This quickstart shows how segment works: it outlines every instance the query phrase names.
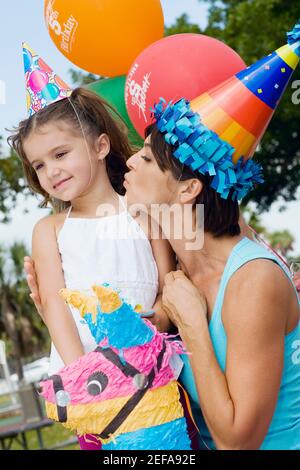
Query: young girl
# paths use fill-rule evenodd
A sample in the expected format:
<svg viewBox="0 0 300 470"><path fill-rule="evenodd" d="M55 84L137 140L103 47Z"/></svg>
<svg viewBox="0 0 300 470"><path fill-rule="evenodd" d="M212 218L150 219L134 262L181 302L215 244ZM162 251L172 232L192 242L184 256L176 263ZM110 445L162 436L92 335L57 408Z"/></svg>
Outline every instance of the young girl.
<svg viewBox="0 0 300 470"><path fill-rule="evenodd" d="M9 143L20 157L29 186L34 192L44 196L43 207L50 202L55 209L54 215L49 215L38 222L33 230L32 254L36 270L43 316L53 341L51 350L49 375L56 373L65 364L69 364L85 353L94 349L96 345L87 325L81 319L76 309L71 312L58 293L62 287L89 291L93 284L108 283L133 305L140 304L144 310L154 309L160 311L161 329L167 329L168 323L159 307L159 298L165 274L175 268L173 254L166 239L149 240L144 230L125 208L123 182L127 159L132 153L126 136L112 117L105 103L97 95L83 88L76 88L69 97L53 103L20 123L14 134L9 139ZM104 206L113 208L113 214L108 216L97 216Z"/></svg>

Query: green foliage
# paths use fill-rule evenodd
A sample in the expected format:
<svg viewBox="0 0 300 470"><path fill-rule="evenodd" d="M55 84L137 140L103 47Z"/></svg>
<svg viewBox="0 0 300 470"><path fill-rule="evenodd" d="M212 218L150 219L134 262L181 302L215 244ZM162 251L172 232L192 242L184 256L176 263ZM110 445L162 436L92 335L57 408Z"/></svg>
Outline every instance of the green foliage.
<svg viewBox="0 0 300 470"><path fill-rule="evenodd" d="M30 193L24 180L21 162L12 151L11 151L7 157L3 157L0 152L0 223L6 223L10 221L10 210L15 207L18 195L22 194L26 196L30 194Z"/></svg>
<svg viewBox="0 0 300 470"><path fill-rule="evenodd" d="M289 252L293 250L294 237L291 234L288 230L284 230L280 231L276 231L267 234L267 237L270 243L274 249L279 251L286 257L288 256Z"/></svg>
<svg viewBox="0 0 300 470"><path fill-rule="evenodd" d="M245 207L242 207L243 216L244 216L247 221L248 225L258 233L258 234L265 235L267 232L266 228L264 227L260 217L255 211L251 210L249 206Z"/></svg>
<svg viewBox="0 0 300 470"><path fill-rule="evenodd" d="M285 33L291 30L300 17L300 2L293 0L225 0L221 3L215 0L205 0L210 4L208 25L204 33L208 34L224 41L238 52L243 58L247 64L253 63L286 43ZM299 139L300 105L292 104L292 94L296 92L292 87L292 82L300 79L300 67L298 66L264 137L260 148L254 156L264 167L265 182L243 200L245 205L250 199L257 202L259 211L268 210L273 202L282 197L284 201L295 200L300 183L300 148Z"/></svg>
<svg viewBox="0 0 300 470"><path fill-rule="evenodd" d="M88 85L89 84L95 81L100 79L101 77L98 76L91 73L87 73L87 74L83 72L71 69L70 68L69 73L71 76L72 81L73 85L78 86Z"/></svg>
<svg viewBox="0 0 300 470"><path fill-rule="evenodd" d="M199 25L195 24L189 22L189 18L187 14L184 14L177 18L175 24L170 26L171 27L165 27L165 36L168 36L176 34L185 33L201 33L201 29L200 29Z"/></svg>
<svg viewBox="0 0 300 470"><path fill-rule="evenodd" d="M0 339L4 339L7 345L8 357L14 359L16 363L21 363L21 358L32 357L38 355L48 347L48 333L33 305L29 296L29 292L23 268L23 258L27 254L27 250L23 243L15 243L7 250L0 245Z"/></svg>
<svg viewBox="0 0 300 470"><path fill-rule="evenodd" d="M293 236L289 231L285 229L278 231L270 231L265 228L261 219L261 216L257 213L248 206L243 208L242 209L243 215L246 221L251 228L268 243L269 243L274 250L278 252L289 261L291 257L291 253L294 249L294 244L295 240ZM294 258L300 259L300 256Z"/></svg>
<svg viewBox="0 0 300 470"><path fill-rule="evenodd" d="M13 263L15 274L18 280L23 281L24 279L23 259L27 254L27 250L24 244L22 243L17 242L12 245L10 249L10 253L11 259Z"/></svg>

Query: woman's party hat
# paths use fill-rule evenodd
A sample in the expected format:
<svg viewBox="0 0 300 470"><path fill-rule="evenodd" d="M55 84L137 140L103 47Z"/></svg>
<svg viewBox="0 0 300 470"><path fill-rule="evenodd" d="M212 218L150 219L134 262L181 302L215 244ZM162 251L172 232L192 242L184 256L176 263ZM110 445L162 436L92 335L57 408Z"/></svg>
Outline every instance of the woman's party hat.
<svg viewBox="0 0 300 470"><path fill-rule="evenodd" d="M223 198L227 198L230 190L233 189L233 197L240 199L252 188L254 183L262 182L261 168L251 160L257 146L276 108L292 74L300 60L300 22L298 22L292 31L287 33L288 43L271 54L200 96L189 103L183 100L165 107L161 102L155 107L154 114L159 130L164 133L166 141L178 147L173 155L187 165L203 174L214 176L211 185Z"/></svg>
<svg viewBox="0 0 300 470"><path fill-rule="evenodd" d="M26 100L29 117L50 104L70 96L72 89L46 64L42 58L38 56L28 44L23 43L23 54L24 68L26 83Z"/></svg>

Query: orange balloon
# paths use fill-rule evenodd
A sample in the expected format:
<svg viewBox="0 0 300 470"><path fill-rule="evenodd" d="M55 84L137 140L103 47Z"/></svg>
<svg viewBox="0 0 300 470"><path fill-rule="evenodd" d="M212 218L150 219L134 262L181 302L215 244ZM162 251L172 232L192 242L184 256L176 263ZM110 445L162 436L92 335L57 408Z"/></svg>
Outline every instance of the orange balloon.
<svg viewBox="0 0 300 470"><path fill-rule="evenodd" d="M47 27L51 38L59 50L74 64L92 73L111 77L126 74L135 58L149 45L163 37L164 27L164 19L160 0L45 0L44 11Z"/></svg>

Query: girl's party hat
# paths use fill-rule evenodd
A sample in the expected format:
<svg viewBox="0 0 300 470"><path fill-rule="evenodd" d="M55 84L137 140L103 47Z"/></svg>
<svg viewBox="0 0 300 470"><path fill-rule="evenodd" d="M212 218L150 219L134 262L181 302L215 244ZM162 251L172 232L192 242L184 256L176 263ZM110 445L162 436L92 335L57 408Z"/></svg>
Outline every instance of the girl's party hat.
<svg viewBox="0 0 300 470"><path fill-rule="evenodd" d="M277 106L290 78L300 59L300 22L298 22L292 31L287 34L287 44L239 73L188 103L186 100L164 106L162 102L155 106L154 114L159 130L164 133L167 142L177 146L174 156L194 170L213 176L211 186L224 198L228 197L230 189L234 189L231 197L240 199L252 188L254 183L262 183L261 167L254 163L251 159Z"/></svg>
<svg viewBox="0 0 300 470"><path fill-rule="evenodd" d="M28 44L23 43L23 56L26 85L26 100L29 117L50 104L70 96L72 89L46 64L42 58L38 56Z"/></svg>

